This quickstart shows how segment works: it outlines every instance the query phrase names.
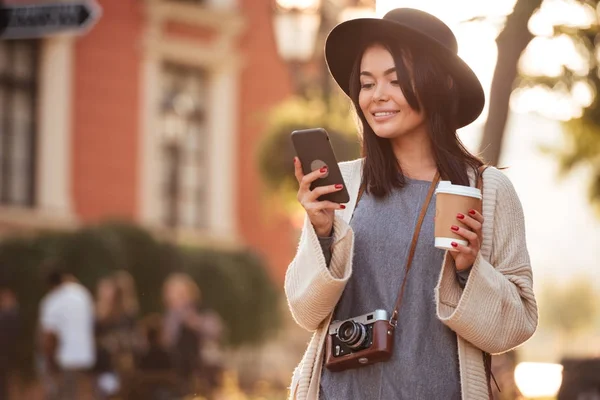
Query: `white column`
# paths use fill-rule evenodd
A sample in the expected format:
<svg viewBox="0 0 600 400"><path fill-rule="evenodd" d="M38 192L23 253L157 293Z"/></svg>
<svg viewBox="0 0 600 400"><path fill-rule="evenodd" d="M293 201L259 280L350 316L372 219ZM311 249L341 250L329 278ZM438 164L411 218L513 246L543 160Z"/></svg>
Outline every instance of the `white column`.
<svg viewBox="0 0 600 400"><path fill-rule="evenodd" d="M153 225L161 224L161 202L159 186L161 169L160 160L159 126L161 121L159 117L158 109L160 94L161 64L159 56L151 51L147 51L141 69L141 97L140 124L141 128L140 137L140 151L139 163L140 189L138 193L139 217L142 222Z"/></svg>
<svg viewBox="0 0 600 400"><path fill-rule="evenodd" d="M237 62L229 66L222 65L211 72L210 86L210 98L208 114L209 148L209 176L210 188L207 194L209 229L213 235L235 240L238 235L238 228L236 224L237 172L237 155L238 107L239 87Z"/></svg>
<svg viewBox="0 0 600 400"><path fill-rule="evenodd" d="M37 201L40 210L50 212L57 216L73 216L72 199L72 81L73 73L74 41L72 37L60 36L42 40L40 52L38 132Z"/></svg>

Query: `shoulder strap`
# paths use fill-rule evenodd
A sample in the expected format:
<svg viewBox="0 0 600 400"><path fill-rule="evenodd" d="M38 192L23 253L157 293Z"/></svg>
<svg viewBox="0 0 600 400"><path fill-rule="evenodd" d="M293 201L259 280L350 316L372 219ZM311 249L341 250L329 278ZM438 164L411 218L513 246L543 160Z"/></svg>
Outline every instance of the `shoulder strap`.
<svg viewBox="0 0 600 400"><path fill-rule="evenodd" d="M483 191L483 174L485 170L490 166L487 165L483 165L479 167L477 171L476 184L476 188L481 189L479 190Z"/></svg>
<svg viewBox="0 0 600 400"><path fill-rule="evenodd" d="M407 281L409 271L411 267L421 227L431 200L440 178L439 172L438 172L431 183L430 187L421 209L414 231L406 264L405 273L398 297L389 322L393 330L397 325L398 315Z"/></svg>

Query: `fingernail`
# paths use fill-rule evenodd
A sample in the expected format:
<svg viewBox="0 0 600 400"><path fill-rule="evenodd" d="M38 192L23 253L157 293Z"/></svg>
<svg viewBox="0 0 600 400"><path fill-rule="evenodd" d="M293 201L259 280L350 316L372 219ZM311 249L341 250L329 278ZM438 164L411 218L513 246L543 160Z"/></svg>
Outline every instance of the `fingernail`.
<svg viewBox="0 0 600 400"><path fill-rule="evenodd" d="M343 187L343 185L341 184L336 184L335 187L337 189L342 189Z"/></svg>
<svg viewBox="0 0 600 400"><path fill-rule="evenodd" d="M455 248L459 245L455 242L451 242L452 247L456 247Z"/></svg>
<svg viewBox="0 0 600 400"><path fill-rule="evenodd" d="M469 211L469 214L474 215L475 215L476 211L472 209L472 210Z"/></svg>
<svg viewBox="0 0 600 400"><path fill-rule="evenodd" d="M457 218L461 220L465 218L466 217L462 214L460 212L457 216Z"/></svg>
<svg viewBox="0 0 600 400"><path fill-rule="evenodd" d="M460 230L459 229L459 227L457 226L451 226L451 230L456 231Z"/></svg>
<svg viewBox="0 0 600 400"><path fill-rule="evenodd" d="M295 156L293 159L294 165L297 161L297 159Z"/></svg>
<svg viewBox="0 0 600 400"><path fill-rule="evenodd" d="M347 207L345 205L341 204L340 207L341 209L345 209Z"/></svg>
<svg viewBox="0 0 600 400"><path fill-rule="evenodd" d="M321 173L323 173L327 172L327 167L322 167L320 170Z"/></svg>

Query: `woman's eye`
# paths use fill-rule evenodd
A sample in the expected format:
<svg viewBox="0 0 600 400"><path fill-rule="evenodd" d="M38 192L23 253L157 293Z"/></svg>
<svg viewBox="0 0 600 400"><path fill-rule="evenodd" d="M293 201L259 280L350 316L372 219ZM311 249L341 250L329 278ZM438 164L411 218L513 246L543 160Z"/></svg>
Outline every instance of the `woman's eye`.
<svg viewBox="0 0 600 400"><path fill-rule="evenodd" d="M397 85L399 85L399 81L397 80L392 80L391 83L393 85L399 86Z"/></svg>
<svg viewBox="0 0 600 400"><path fill-rule="evenodd" d="M372 83L364 83L362 84L361 85L361 89L369 89L373 87L375 85Z"/></svg>

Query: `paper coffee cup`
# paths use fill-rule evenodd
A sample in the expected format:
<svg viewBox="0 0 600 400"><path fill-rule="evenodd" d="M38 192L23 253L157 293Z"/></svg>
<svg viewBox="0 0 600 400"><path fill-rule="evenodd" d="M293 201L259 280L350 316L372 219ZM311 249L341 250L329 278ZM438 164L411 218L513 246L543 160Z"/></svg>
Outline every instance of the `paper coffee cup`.
<svg viewBox="0 0 600 400"><path fill-rule="evenodd" d="M469 210L474 209L480 211L482 198L480 189L472 187L458 185L454 185L449 181L441 181L438 185L436 192L435 237L435 247L446 250L457 251L450 243L455 242L466 246L469 243L463 237L455 233L449 228L454 225L464 228L471 229L456 218L459 213L467 216Z"/></svg>

